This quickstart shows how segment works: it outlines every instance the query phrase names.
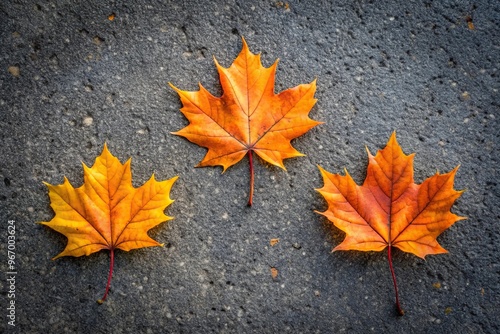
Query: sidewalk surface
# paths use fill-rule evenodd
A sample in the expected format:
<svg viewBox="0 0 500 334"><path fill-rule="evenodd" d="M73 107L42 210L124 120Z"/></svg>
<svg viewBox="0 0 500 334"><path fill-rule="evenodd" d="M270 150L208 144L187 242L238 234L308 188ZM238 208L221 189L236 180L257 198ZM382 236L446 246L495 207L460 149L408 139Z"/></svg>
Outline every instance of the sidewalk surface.
<svg viewBox="0 0 500 334"><path fill-rule="evenodd" d="M2 272L7 273L8 221L14 220L16 235L15 298L9 298L9 275L0 281L2 290L0 331L9 333L500 333L500 230L499 135L500 3L496 1L197 1L6 1L0 2L0 223ZM394 294L386 252L330 252L345 236L314 210L325 211L327 202L313 189L323 186L317 164L333 173L344 173L345 167L359 184L363 181L368 160L365 147L373 153L384 147L393 130L406 154L415 153L415 179L418 184L437 171L447 172L460 165L454 188L466 190L451 211L468 219L456 223L437 239L449 253L423 259L395 250L393 258L405 316L395 315ZM169 132L178 131L189 123L180 112L181 102L167 82L185 90L198 90L198 81L217 97L222 94L213 57L227 68L242 49L242 36L267 67L279 58L276 80L276 92L317 79L317 102L309 115L323 123L292 142L306 156L285 160L286 172L256 159L254 207L247 207L249 174L247 158L223 173L220 167L194 168L207 150ZM110 295L103 305L95 303L104 293L109 266L109 252L103 251L87 257L51 259L65 248L66 237L37 223L54 217L45 183L60 184L66 176L76 188L84 182L81 162L91 166L105 144L123 162L132 157L133 185L140 186L154 173L159 181L179 175L170 195L176 200L165 212L176 218L150 231L150 235L166 246L117 253ZM15 300L15 327L8 325L9 301ZM273 280L271 267L279 272Z"/></svg>

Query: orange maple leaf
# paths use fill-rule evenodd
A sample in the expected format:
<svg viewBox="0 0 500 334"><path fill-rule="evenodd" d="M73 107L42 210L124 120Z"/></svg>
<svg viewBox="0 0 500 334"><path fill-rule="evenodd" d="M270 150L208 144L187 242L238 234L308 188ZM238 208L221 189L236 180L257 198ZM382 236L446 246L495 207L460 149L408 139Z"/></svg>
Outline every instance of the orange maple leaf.
<svg viewBox="0 0 500 334"><path fill-rule="evenodd" d="M330 173L319 167L324 180L324 187L318 190L328 203L328 209L324 212L318 212L326 217L337 227L346 233L344 241L332 250L382 251L388 246L388 258L396 294L396 303L399 313L403 314L399 301L391 254L392 246L404 251L412 253L422 258L430 254L447 253L436 240L437 236L457 221L465 219L450 212L451 206L463 191L453 190L454 177L459 167L446 174L437 173L419 185L414 183L413 172L413 162L414 154L405 155L396 140L395 131L390 138L386 147L373 157L368 150L369 160L366 178L362 186L358 186L348 173L344 176Z"/></svg>
<svg viewBox="0 0 500 334"><path fill-rule="evenodd" d="M223 93L222 97L214 97L200 83L200 90L193 92L180 90L170 83L170 86L179 94L183 107L181 111L190 122L188 126L174 133L208 149L206 155L197 167L221 165L224 170L240 161L247 154L250 166L250 191L248 204L252 205L254 177L253 172L252 151L267 162L284 169L283 159L304 155L291 146L291 140L305 133L313 127L321 123L308 118L308 114L316 101L314 97L316 86L316 80L308 84L302 84L275 95L274 86L277 61L269 68L262 67L260 56L251 53L243 38L243 49L229 68L222 68L214 57L219 74Z"/></svg>
<svg viewBox="0 0 500 334"><path fill-rule="evenodd" d="M45 183L49 190L49 195L55 215L51 221L41 223L65 235L68 239L66 248L59 254L54 259L64 256L73 256L77 257L94 253L104 249L110 250L110 269L105 293L100 303L106 299L109 290L114 264L114 249L120 249L126 251L139 248L163 245L149 237L147 231L165 221L172 219L164 214L164 209L174 201L169 196L172 185L178 177L163 181L156 181L153 175L145 184L138 188L134 188L131 182L132 177L130 168L131 160L122 165L119 160L110 153L105 144L102 154L96 158L94 165L90 168L83 164L84 174L84 184L78 188L74 188L65 177L62 185L52 185Z"/></svg>

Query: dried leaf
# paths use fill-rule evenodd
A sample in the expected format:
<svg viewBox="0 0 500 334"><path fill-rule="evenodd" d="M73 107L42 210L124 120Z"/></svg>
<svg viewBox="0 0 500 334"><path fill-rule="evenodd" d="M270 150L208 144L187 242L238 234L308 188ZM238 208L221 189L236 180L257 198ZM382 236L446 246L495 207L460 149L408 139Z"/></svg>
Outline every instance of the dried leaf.
<svg viewBox="0 0 500 334"><path fill-rule="evenodd" d="M414 183L413 174L413 154L408 156L403 153L393 133L386 147L373 156L368 151L369 161L366 178L362 186L358 186L347 172L345 176L330 173L319 167L324 180L324 187L318 190L328 202L328 209L324 212L318 212L326 217L337 227L346 233L344 241L333 250L381 251L388 246L388 258L396 292L396 303L400 314L404 313L399 305L396 282L392 266L391 252L393 247L412 253L422 258L430 254L437 254L447 252L437 242L436 237L457 221L465 219L450 212L451 207L462 192L453 189L454 178L458 167L445 174L437 173L419 185Z"/></svg>
<svg viewBox="0 0 500 334"><path fill-rule="evenodd" d="M183 91L170 84L173 89L179 94L183 107L181 111L190 122L189 125L174 134L184 137L200 146L208 148L206 155L197 167L221 165L224 171L248 155L250 167L250 186L249 205L252 205L253 187L253 172L252 151L267 162L284 169L283 159L300 156L304 156L292 147L290 141L306 132L320 123L309 118L308 114L316 101L314 95L316 88L316 81L289 89L278 94L274 94L274 84L277 61L269 68L262 67L260 56L251 53L243 38L243 49L229 68L224 68L214 59L218 70L223 91L222 97L213 97L200 83L200 90L195 92Z"/></svg>
<svg viewBox="0 0 500 334"><path fill-rule="evenodd" d="M110 153L105 145L102 153L91 168L83 164L84 174L84 184L78 188L74 188L65 177L63 184L54 186L46 183L55 217L49 222L41 223L65 235L68 239L66 248L59 254L54 259L64 256L73 256L77 257L94 253L104 249L110 250L111 261L107 287L101 302L106 299L112 274L115 248L128 251L133 249L163 245L148 236L147 232L152 228L165 221L172 219L164 214L164 209L174 201L169 198L170 190L177 177L164 181L156 181L154 175L145 184L138 188L134 188L131 182L132 178L130 166L131 160L122 165L119 160Z"/></svg>

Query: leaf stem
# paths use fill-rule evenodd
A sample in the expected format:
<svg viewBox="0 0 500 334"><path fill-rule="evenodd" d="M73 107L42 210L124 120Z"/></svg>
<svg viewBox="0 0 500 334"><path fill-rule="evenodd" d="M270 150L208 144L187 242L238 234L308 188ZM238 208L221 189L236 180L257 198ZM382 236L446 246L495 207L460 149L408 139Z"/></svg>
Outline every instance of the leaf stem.
<svg viewBox="0 0 500 334"><path fill-rule="evenodd" d="M248 204L246 205L251 206L252 206L253 197L254 189L254 172L252 154L252 150L249 150L248 153L249 164L250 178L250 188Z"/></svg>
<svg viewBox="0 0 500 334"><path fill-rule="evenodd" d="M114 250L112 247L110 250L110 268L108 276L107 284L106 289L104 295L101 300L96 301L100 304L101 304L106 300L109 290L113 272L114 264Z"/></svg>
<svg viewBox="0 0 500 334"><path fill-rule="evenodd" d="M404 311L401 307L399 301L398 289L397 285L396 278L392 262L392 255L391 253L392 247L393 246L389 245L388 250L388 259L394 287L395 290L396 304L397 311L400 316L404 315Z"/></svg>

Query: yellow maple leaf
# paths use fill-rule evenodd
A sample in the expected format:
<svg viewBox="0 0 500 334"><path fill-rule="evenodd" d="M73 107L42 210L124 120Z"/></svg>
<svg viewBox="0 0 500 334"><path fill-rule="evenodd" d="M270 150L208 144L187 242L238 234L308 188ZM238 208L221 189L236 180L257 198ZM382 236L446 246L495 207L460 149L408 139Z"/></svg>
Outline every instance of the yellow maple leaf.
<svg viewBox="0 0 500 334"><path fill-rule="evenodd" d="M49 196L55 215L51 221L41 223L65 235L68 239L66 248L59 254L54 259L64 256L73 256L77 257L94 253L103 249L110 250L111 261L107 287L101 302L105 300L108 294L114 261L114 249L120 249L126 251L139 248L163 245L148 236L147 231L159 224L173 218L164 214L164 209L174 201L170 197L171 187L178 177L163 181L156 181L153 175L145 184L138 188L133 187L130 165L130 158L125 164L121 164L119 160L109 152L105 144L103 152L95 161L94 165L90 168L83 164L84 174L84 184L78 188L74 188L65 176L63 184L57 185L46 184L49 190Z"/></svg>

